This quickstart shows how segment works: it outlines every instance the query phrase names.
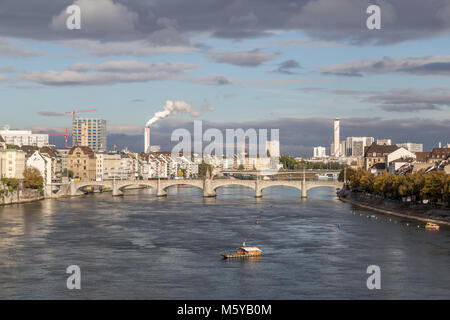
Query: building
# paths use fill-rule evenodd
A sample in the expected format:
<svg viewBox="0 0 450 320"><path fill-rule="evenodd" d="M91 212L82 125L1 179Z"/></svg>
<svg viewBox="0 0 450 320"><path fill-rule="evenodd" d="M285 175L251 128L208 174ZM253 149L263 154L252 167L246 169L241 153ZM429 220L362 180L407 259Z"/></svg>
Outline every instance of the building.
<svg viewBox="0 0 450 320"><path fill-rule="evenodd" d="M0 149L6 149L6 143L2 136L0 134Z"/></svg>
<svg viewBox="0 0 450 320"><path fill-rule="evenodd" d="M90 147L94 152L101 151L105 151L107 148L107 127L106 120L93 118L78 118L73 121L73 134L82 136L73 136L73 146L77 146L77 145Z"/></svg>
<svg viewBox="0 0 450 320"><path fill-rule="evenodd" d="M374 165L380 163L384 164L384 168L386 168L386 156L391 153L399 149L399 147L390 145L379 145L373 142L371 145L365 148L364 157L364 166L367 171ZM377 165L377 170L381 169L381 165Z"/></svg>
<svg viewBox="0 0 450 320"><path fill-rule="evenodd" d="M8 126L5 126L3 130L0 130L0 136L2 136L4 141L7 145L14 145L19 147L26 146L30 146L41 147L49 145L49 138L48 134L35 134L31 131L23 130L10 130Z"/></svg>
<svg viewBox="0 0 450 320"><path fill-rule="evenodd" d="M77 179L84 180L96 180L96 159L94 151L90 147L84 146L74 146L69 150L67 157L67 164L68 170L73 171L73 177Z"/></svg>
<svg viewBox="0 0 450 320"><path fill-rule="evenodd" d="M39 170L40 173L43 178L44 182L43 181L44 187L44 194L50 193L52 183L55 171L56 158L52 158L47 154L42 153L36 150L26 161L26 167L33 167Z"/></svg>
<svg viewBox="0 0 450 320"><path fill-rule="evenodd" d="M345 153L347 157L363 157L364 155L364 150L366 146L369 146L376 140L372 137L347 137L346 140L346 151Z"/></svg>
<svg viewBox="0 0 450 320"><path fill-rule="evenodd" d="M335 119L334 122L334 137L332 157L338 157L342 155L340 148L340 121L339 119Z"/></svg>
<svg viewBox="0 0 450 320"><path fill-rule="evenodd" d="M280 142L277 140L274 140L270 141L266 141L266 145L267 155L269 157L275 158L279 158L280 156ZM265 155L261 155L259 156L263 156Z"/></svg>
<svg viewBox="0 0 450 320"><path fill-rule="evenodd" d="M346 142L347 141L344 140L340 141L337 154L339 155L337 156L332 156L336 158L345 156L346 146ZM331 146L331 150L336 150L336 148L334 146L334 142L332 142L330 148ZM336 152L335 153L336 155Z"/></svg>
<svg viewBox="0 0 450 320"><path fill-rule="evenodd" d="M22 150L10 149L0 149L0 178L10 178L23 179L23 174L25 167L25 154Z"/></svg>
<svg viewBox="0 0 450 320"><path fill-rule="evenodd" d="M317 146L319 147L314 147L314 156L312 157L317 158L323 158L327 156L326 153L326 148L321 146Z"/></svg>
<svg viewBox="0 0 450 320"><path fill-rule="evenodd" d="M380 145L392 145L392 140L390 139L377 139L377 144Z"/></svg>
<svg viewBox="0 0 450 320"><path fill-rule="evenodd" d="M411 152L415 153L418 152L423 152L423 144L407 142L403 143L397 144L398 145L396 146L403 147Z"/></svg>
<svg viewBox="0 0 450 320"><path fill-rule="evenodd" d="M365 169L373 173L377 174L381 171L389 169L389 164L394 161L400 159L404 159L406 164L406 162L410 161L406 159L416 159L416 155L404 148L393 145L380 145L373 143L372 145L366 148L364 156L364 165Z"/></svg>

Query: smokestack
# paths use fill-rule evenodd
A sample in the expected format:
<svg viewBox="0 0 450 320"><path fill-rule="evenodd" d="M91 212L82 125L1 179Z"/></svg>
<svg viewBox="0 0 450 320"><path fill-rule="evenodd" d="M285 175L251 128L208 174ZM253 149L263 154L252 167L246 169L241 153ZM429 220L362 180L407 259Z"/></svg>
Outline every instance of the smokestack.
<svg viewBox="0 0 450 320"><path fill-rule="evenodd" d="M439 148L443 147L442 146L442 144L443 143L439 142Z"/></svg>
<svg viewBox="0 0 450 320"><path fill-rule="evenodd" d="M145 128L144 139L144 152L147 153L150 151L150 128L148 127Z"/></svg>
<svg viewBox="0 0 450 320"><path fill-rule="evenodd" d="M335 157L339 157L340 155L340 120L336 118L334 121L334 147L333 156Z"/></svg>

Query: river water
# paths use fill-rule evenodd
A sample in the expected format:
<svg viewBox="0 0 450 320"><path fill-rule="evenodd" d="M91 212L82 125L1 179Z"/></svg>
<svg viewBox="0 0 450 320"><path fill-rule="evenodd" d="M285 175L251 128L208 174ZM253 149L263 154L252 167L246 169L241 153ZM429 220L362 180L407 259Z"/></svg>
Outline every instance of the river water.
<svg viewBox="0 0 450 320"><path fill-rule="evenodd" d="M158 199L151 190L128 190L124 197L113 197L109 194L91 195L69 199L47 200L28 204L0 207L0 298L7 299L283 299L450 299L450 228L441 227L440 231L426 231L421 222L409 221L354 208L337 200L332 188L319 188L308 191L308 200L300 200L299 190L283 187L273 187L263 192L263 199L254 199L252 190L238 186L220 188L216 199L203 199L201 190L187 186L169 188L168 198ZM219 253L237 248L246 236L259 214L262 221L246 245L255 245L264 251L260 259L240 260L222 260ZM381 290L368 290L366 283L368 265L378 265L381 271ZM70 265L78 265L81 270L81 290L68 290L66 268Z"/></svg>

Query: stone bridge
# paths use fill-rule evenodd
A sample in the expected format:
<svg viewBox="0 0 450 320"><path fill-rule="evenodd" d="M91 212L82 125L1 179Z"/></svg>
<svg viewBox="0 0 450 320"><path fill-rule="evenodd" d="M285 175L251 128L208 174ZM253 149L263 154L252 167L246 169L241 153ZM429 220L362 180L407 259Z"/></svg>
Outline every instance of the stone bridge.
<svg viewBox="0 0 450 320"><path fill-rule="evenodd" d="M57 195L60 196L75 196L83 194L82 189L88 187L102 187L112 191L113 196L118 196L123 195L124 188L135 186L142 186L151 188L155 190L157 196L162 197L167 195L167 189L172 186L181 185L188 185L197 187L203 190L203 197L216 197L216 189L225 186L234 185L238 185L252 188L255 192L255 197L258 198L262 197L262 190L274 186L283 186L297 188L301 193L301 198L307 198L307 190L319 187L329 187L338 188L342 187L342 182L334 181L321 181L293 180L252 180L220 179L216 180L208 179L175 179L173 180L127 180L105 181L98 182L94 181L87 181L71 182L67 185L63 185Z"/></svg>

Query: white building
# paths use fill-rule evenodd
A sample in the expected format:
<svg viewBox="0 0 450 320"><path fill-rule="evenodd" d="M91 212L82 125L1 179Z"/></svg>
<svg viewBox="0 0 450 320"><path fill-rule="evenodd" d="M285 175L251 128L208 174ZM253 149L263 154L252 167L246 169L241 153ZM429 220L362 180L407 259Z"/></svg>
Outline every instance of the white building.
<svg viewBox="0 0 450 320"><path fill-rule="evenodd" d="M346 156L351 157L363 157L364 155L364 147L369 146L376 140L372 137L347 137L346 140L346 153L345 151Z"/></svg>
<svg viewBox="0 0 450 320"><path fill-rule="evenodd" d="M52 181L53 181L54 166L56 159L53 159L47 155L39 152L40 151L35 151L26 161L26 167L33 167L39 170L40 173L44 180L44 191L47 195L47 191L51 190Z"/></svg>
<svg viewBox="0 0 450 320"><path fill-rule="evenodd" d="M274 140L270 141L266 141L266 149L268 153L270 156L271 157L279 158L280 156L280 142L277 140ZM264 155L259 155L262 156Z"/></svg>
<svg viewBox="0 0 450 320"><path fill-rule="evenodd" d="M2 136L6 144L15 145L19 147L26 146L32 146L41 147L49 145L49 138L48 134L33 134L32 131L24 130L10 130L8 126L5 126L3 130L0 130L0 136Z"/></svg>
<svg viewBox="0 0 450 320"><path fill-rule="evenodd" d="M397 146L402 147L403 147L411 152L415 153L418 152L423 152L423 144L417 143L406 142L404 143L397 144Z"/></svg>
<svg viewBox="0 0 450 320"><path fill-rule="evenodd" d="M392 140L390 139L377 139L377 144L380 145L392 145Z"/></svg>
<svg viewBox="0 0 450 320"><path fill-rule="evenodd" d="M322 158L327 157L326 152L326 148L321 146L317 146L319 147L314 147L314 158Z"/></svg>
<svg viewBox="0 0 450 320"><path fill-rule="evenodd" d="M346 146L346 142L347 141L343 140L339 142L339 146L336 150L334 142L330 144L331 150L335 150L334 154L338 154L338 156L334 156L334 155L332 156L336 158L340 157L344 157L345 156Z"/></svg>
<svg viewBox="0 0 450 320"><path fill-rule="evenodd" d="M23 151L14 149L0 149L0 178L10 178L23 179L23 174L25 167L25 154Z"/></svg>
<svg viewBox="0 0 450 320"><path fill-rule="evenodd" d="M406 159L411 158L416 159L416 155L403 147L400 147L400 148L390 153L386 156L386 169L389 165L390 163L391 162L398 159Z"/></svg>

